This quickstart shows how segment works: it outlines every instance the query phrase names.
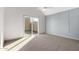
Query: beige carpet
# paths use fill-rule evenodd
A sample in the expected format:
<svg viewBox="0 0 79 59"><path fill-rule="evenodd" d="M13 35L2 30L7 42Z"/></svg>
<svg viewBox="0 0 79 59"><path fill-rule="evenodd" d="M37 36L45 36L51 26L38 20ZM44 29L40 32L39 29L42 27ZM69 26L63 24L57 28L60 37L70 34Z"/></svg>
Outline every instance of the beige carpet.
<svg viewBox="0 0 79 59"><path fill-rule="evenodd" d="M8 50L10 50L22 42L26 40L30 37L32 36L27 34L22 37L14 39L8 40L4 40L4 48Z"/></svg>
<svg viewBox="0 0 79 59"><path fill-rule="evenodd" d="M12 40L5 40L4 43L4 47L18 40L19 39L16 39Z"/></svg>
<svg viewBox="0 0 79 59"><path fill-rule="evenodd" d="M36 37L32 40L19 51L79 51L79 41L77 40L70 39L57 36L45 34L40 34L40 35Z"/></svg>

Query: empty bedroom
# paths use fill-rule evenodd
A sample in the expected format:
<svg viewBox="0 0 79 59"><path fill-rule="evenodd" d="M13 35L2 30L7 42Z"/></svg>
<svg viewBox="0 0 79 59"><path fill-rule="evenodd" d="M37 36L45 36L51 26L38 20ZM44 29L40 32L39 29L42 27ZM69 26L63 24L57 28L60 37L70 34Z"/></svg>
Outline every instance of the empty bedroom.
<svg viewBox="0 0 79 59"><path fill-rule="evenodd" d="M78 26L79 22L79 8L77 7L0 7L0 13L1 11L0 16L1 14L0 19L0 30L1 34L0 47L1 49L0 50L9 51L79 51L79 24Z"/></svg>

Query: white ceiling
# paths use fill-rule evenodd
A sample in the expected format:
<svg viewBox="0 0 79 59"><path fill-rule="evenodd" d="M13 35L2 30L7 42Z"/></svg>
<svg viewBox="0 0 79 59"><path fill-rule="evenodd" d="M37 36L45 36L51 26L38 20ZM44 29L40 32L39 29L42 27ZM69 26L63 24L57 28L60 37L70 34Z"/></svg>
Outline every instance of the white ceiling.
<svg viewBox="0 0 79 59"><path fill-rule="evenodd" d="M57 13L64 11L65 11L77 8L78 7L46 7L44 10L44 7L41 7L39 8L41 12L45 15L49 15Z"/></svg>

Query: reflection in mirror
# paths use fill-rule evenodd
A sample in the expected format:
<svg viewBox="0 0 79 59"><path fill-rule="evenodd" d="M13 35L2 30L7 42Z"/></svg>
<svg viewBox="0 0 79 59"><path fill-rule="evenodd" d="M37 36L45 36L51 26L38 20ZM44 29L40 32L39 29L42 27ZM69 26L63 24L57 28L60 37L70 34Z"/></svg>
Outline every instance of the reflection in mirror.
<svg viewBox="0 0 79 59"><path fill-rule="evenodd" d="M39 24L38 18L33 18L33 34L38 34L38 25L39 27L38 22Z"/></svg>

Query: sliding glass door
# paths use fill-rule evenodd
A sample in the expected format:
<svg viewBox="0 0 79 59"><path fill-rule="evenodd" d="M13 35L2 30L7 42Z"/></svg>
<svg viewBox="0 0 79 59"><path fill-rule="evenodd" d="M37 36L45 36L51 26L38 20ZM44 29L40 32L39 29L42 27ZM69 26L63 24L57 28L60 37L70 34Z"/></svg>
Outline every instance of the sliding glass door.
<svg viewBox="0 0 79 59"><path fill-rule="evenodd" d="M25 17L25 34L31 35L31 33L32 25L30 17Z"/></svg>
<svg viewBox="0 0 79 59"><path fill-rule="evenodd" d="M25 34L31 35L32 34L38 34L39 32L39 19L35 17L25 17Z"/></svg>

